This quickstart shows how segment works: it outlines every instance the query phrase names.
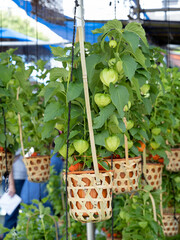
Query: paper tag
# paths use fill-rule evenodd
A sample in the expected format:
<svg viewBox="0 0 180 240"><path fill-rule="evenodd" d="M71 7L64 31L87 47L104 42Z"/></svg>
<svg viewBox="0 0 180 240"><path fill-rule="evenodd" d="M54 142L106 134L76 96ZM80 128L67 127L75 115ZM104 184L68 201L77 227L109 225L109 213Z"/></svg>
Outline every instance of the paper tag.
<svg viewBox="0 0 180 240"><path fill-rule="evenodd" d="M0 199L0 207L4 210L5 210L8 215L11 215L18 205L21 203L22 199L16 194L12 197L7 193L4 193Z"/></svg>

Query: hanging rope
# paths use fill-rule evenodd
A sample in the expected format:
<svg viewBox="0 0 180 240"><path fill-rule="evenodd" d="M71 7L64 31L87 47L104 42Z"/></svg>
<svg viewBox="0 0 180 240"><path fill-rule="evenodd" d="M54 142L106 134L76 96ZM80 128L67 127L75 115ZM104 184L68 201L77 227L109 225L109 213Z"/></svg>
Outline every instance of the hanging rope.
<svg viewBox="0 0 180 240"><path fill-rule="evenodd" d="M8 190L9 174L7 162L7 145L6 130L6 121L4 108L2 107L3 118L4 122L4 128L5 142L5 162L6 170L4 174L5 180L5 191L6 191ZM0 101L1 103L1 98Z"/></svg>
<svg viewBox="0 0 180 240"><path fill-rule="evenodd" d="M68 216L68 195L67 186L68 182L67 181L68 165L68 158L69 142L70 126L71 110L71 100L68 104L68 110L69 108L68 115L68 121L67 138L67 143L66 160L66 207L65 205L66 209L66 240L68 240L68 221L69 223ZM72 48L72 52L71 67L71 71L70 82L72 82L73 72L74 53L75 38L76 22L76 10L79 5L77 0L75 0L74 15L74 22L73 31Z"/></svg>
<svg viewBox="0 0 180 240"><path fill-rule="evenodd" d="M170 182L172 187L173 197L174 211L174 218L177 222L178 220L176 217L176 206L175 193L174 185L172 180L170 177Z"/></svg>
<svg viewBox="0 0 180 240"><path fill-rule="evenodd" d="M38 59L38 53L39 55L38 48L38 1L36 1L36 62Z"/></svg>
<svg viewBox="0 0 180 240"><path fill-rule="evenodd" d="M114 240L114 232L113 228L114 224L114 215L113 211L114 207L114 201L113 203L114 198L113 191L112 193L112 228L111 232L112 236L112 240ZM113 154L111 154L111 170L113 170Z"/></svg>

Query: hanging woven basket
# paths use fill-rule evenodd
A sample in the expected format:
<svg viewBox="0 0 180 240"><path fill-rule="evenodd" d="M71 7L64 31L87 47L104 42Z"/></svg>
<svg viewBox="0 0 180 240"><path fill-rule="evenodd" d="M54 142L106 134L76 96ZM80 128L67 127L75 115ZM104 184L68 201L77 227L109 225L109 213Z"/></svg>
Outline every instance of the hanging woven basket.
<svg viewBox="0 0 180 240"><path fill-rule="evenodd" d="M138 185L139 169L139 163L141 159L141 157L136 157L132 158L129 158L128 161L129 161L128 165L126 159L113 159L113 168L114 172L113 187L113 191L115 194L119 194L129 192L134 191L138 189ZM111 159L108 159L109 164L111 164Z"/></svg>
<svg viewBox="0 0 180 240"><path fill-rule="evenodd" d="M111 204L112 198L112 175L113 175L112 171L99 171L100 184L97 184L95 172L93 171L78 171L76 172L69 172L67 176L67 180L68 184L67 188L68 192L68 201L70 208L70 213L71 217L78 221L83 222L98 222L106 220L110 218L112 214L112 208Z"/></svg>
<svg viewBox="0 0 180 240"><path fill-rule="evenodd" d="M166 167L167 170L170 171L175 172L179 172L180 170L180 148L175 148L170 150L172 151L170 152L167 151L166 153L169 160L169 164Z"/></svg>
<svg viewBox="0 0 180 240"><path fill-rule="evenodd" d="M148 185L147 184L152 186L154 191L155 190L160 189L160 188L162 184L162 173L164 165L159 163L146 163L146 168L144 172L144 175L146 179L146 182L143 178L142 181L142 186ZM142 169L140 172L141 175L142 171Z"/></svg>
<svg viewBox="0 0 180 240"><path fill-rule="evenodd" d="M174 214L166 213L167 214L163 214L163 220L162 218L163 226L164 235L169 237L170 236L174 236L178 234L178 230L179 226L180 215L175 216L177 217L177 221L174 217Z"/></svg>
<svg viewBox="0 0 180 240"><path fill-rule="evenodd" d="M46 182L49 178L50 172L50 156L34 156L36 157L31 157L23 158L23 160L27 169L28 179L29 181L38 183L42 182Z"/></svg>
<svg viewBox="0 0 180 240"><path fill-rule="evenodd" d="M8 152L7 153L7 168L6 170L6 160L5 151L1 151L0 154L0 183L2 180L2 178L5 172L6 172L7 169L8 171L9 172L11 172L13 160L13 154Z"/></svg>

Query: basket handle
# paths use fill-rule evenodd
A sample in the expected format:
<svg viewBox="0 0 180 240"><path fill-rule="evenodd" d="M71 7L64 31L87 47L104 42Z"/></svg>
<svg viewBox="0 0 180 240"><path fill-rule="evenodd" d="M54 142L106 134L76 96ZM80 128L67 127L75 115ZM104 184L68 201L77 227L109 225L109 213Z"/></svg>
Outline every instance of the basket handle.
<svg viewBox="0 0 180 240"><path fill-rule="evenodd" d="M125 156L126 164L127 168L129 168L129 164L128 149L128 142L127 137L124 133L124 137L125 151ZM125 125L126 128L127 126L127 122L125 117L124 116L123 121ZM128 186L128 190L130 191L130 184L128 180L127 182Z"/></svg>
<svg viewBox="0 0 180 240"><path fill-rule="evenodd" d="M55 225L56 233L56 240L58 240L58 231L57 224L53 216L52 216L48 214L47 216L51 218L53 221ZM28 236L29 227L29 223L32 217L33 217L39 214L39 212L32 215L32 216L28 218L26 230L26 235Z"/></svg>
<svg viewBox="0 0 180 240"><path fill-rule="evenodd" d="M143 167L142 171L145 175L146 171L146 145L143 151Z"/></svg>
<svg viewBox="0 0 180 240"><path fill-rule="evenodd" d="M18 119L19 129L20 139L21 147L23 155L23 159L25 156L24 147L23 143L22 128L21 117L19 111L18 114ZM17 98L15 99L19 100L19 93L20 87L18 87L17 90Z"/></svg>
<svg viewBox="0 0 180 240"><path fill-rule="evenodd" d="M150 197L153 209L153 213L154 219L157 223L157 215L155 202L153 197L151 193L144 189L141 189L136 191L143 191L149 193L149 197ZM133 192L130 197L131 198L134 196L135 192Z"/></svg>
<svg viewBox="0 0 180 240"><path fill-rule="evenodd" d="M84 91L86 108L88 124L89 131L90 137L90 142L92 154L94 169L96 177L97 184L100 184L100 179L98 166L96 150L95 146L94 135L92 124L91 110L90 107L89 94L87 78L87 73L85 57L84 42L84 37L83 28L82 26L78 26L77 29L79 36L81 61L82 71L83 79Z"/></svg>

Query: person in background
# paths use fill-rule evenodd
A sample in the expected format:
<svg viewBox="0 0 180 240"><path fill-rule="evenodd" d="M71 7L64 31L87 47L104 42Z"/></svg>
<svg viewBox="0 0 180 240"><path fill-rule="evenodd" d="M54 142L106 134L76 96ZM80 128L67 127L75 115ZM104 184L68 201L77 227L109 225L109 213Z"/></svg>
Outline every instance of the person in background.
<svg viewBox="0 0 180 240"><path fill-rule="evenodd" d="M27 177L27 173L26 168L23 161L23 156L19 153L21 153L21 149L18 149L18 151L16 151L12 167L12 171L10 173L9 177L9 181L8 194L12 197L16 194L20 196L25 180ZM5 216L4 227L11 229L14 227L16 227L17 223L18 214L19 214L20 205L18 205L11 215L6 214ZM6 233L2 236L5 237L7 233ZM4 184L5 186L5 183Z"/></svg>

